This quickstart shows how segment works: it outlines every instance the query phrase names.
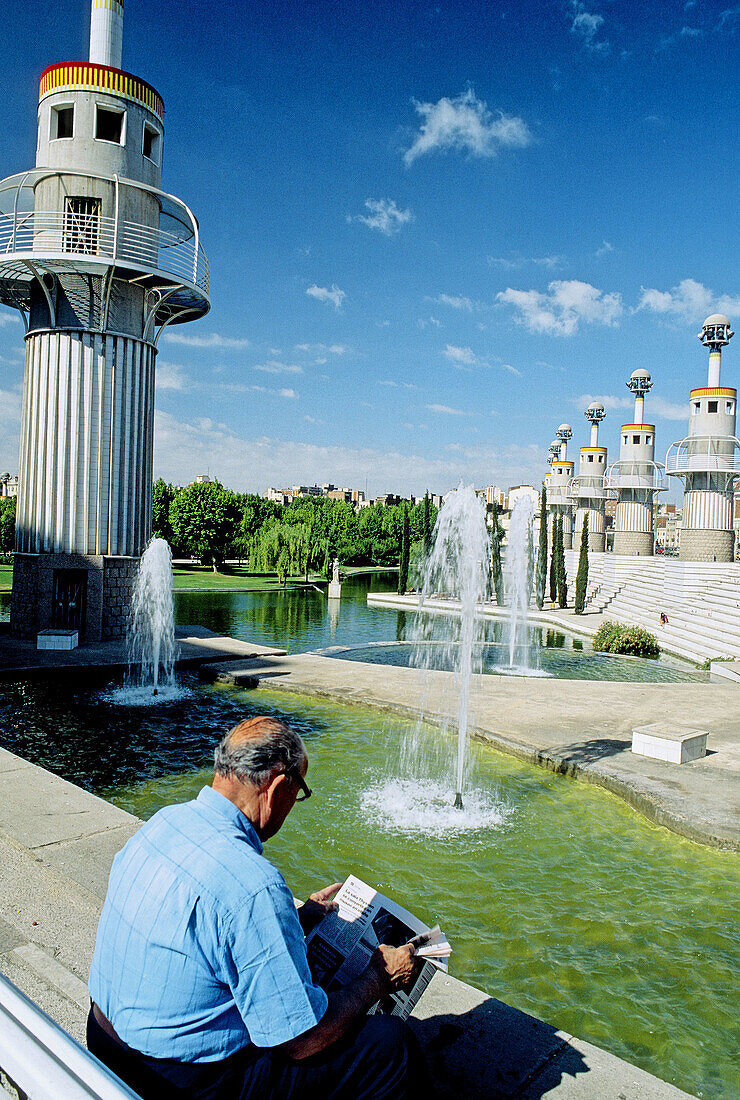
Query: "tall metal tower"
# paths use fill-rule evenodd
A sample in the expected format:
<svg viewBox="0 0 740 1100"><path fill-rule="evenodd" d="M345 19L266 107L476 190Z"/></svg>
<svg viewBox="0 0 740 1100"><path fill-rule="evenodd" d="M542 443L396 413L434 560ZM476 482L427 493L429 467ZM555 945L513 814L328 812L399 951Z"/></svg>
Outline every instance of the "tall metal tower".
<svg viewBox="0 0 740 1100"><path fill-rule="evenodd" d="M599 426L606 416L604 406L598 402L592 402L584 414L591 427L589 445L580 448L579 473L573 479L572 492L577 502L575 521L575 545L579 548L584 519L588 514L588 549L594 552L604 553L605 547L605 510L606 490L604 486L604 478L606 470L607 449L599 444Z"/></svg>
<svg viewBox="0 0 740 1100"><path fill-rule="evenodd" d="M688 560L731 562L734 558L733 501L735 480L740 476L740 441L736 436L737 390L720 386L721 348L728 344L733 335L728 318L718 313L707 318L698 337L710 353L707 386L690 390L689 436L671 445L666 460L666 473L683 480L685 485L679 557Z"/></svg>
<svg viewBox="0 0 740 1100"><path fill-rule="evenodd" d="M654 461L655 441L655 425L644 423L644 401L653 384L649 372L643 369L636 369L626 384L635 397L633 423L621 425L620 459L606 470L605 487L616 492L617 502L613 550L615 554L634 556L651 556L654 551L654 500L656 493L664 491L663 466Z"/></svg>
<svg viewBox="0 0 740 1100"><path fill-rule="evenodd" d="M36 166L0 182L0 303L19 309L27 332L20 454L20 475L11 628L17 636L30 637L46 627L76 628L88 643L122 634L138 559L150 538L155 361L158 338L164 326L201 317L209 310L209 266L200 244L198 223L186 204L161 190L164 104L149 83L120 69L124 0L92 0L90 61L54 64L41 75Z"/></svg>
<svg viewBox="0 0 740 1100"><path fill-rule="evenodd" d="M567 458L567 444L573 434L570 425L564 423L557 428L556 437L549 451L553 456L549 480L547 484L548 496L548 506L554 519L556 514L562 515L563 523L563 544L565 549L571 549L573 534L573 513L574 499L572 495L572 487L574 463Z"/></svg>

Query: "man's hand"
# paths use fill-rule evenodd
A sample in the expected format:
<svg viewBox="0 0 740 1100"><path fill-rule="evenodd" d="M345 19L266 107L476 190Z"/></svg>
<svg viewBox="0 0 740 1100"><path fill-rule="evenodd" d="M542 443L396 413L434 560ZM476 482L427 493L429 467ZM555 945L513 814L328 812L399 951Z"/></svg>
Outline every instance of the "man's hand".
<svg viewBox="0 0 740 1100"><path fill-rule="evenodd" d="M309 899L298 909L298 916L305 936L321 921L326 914L337 909L337 904L333 899L343 884L338 882L310 895Z"/></svg>
<svg viewBox="0 0 740 1100"><path fill-rule="evenodd" d="M386 945L379 945L373 954L371 965L381 978L386 991L391 992L408 989L417 977L425 960L416 957L414 945L410 943L398 948L394 948Z"/></svg>

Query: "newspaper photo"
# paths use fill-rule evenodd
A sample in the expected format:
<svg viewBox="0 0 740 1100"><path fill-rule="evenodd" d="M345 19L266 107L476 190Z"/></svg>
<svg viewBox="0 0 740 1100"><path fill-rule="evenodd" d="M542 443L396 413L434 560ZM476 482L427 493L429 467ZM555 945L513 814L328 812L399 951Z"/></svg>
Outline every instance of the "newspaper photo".
<svg viewBox="0 0 740 1100"><path fill-rule="evenodd" d="M431 980L436 969L447 970L447 959L451 952L450 945L438 925L432 930L413 915L354 876L350 876L336 895L337 910L325 916L307 938L307 955L314 981L328 992L346 985L366 969L373 953L379 944L398 947L413 941L418 956L425 960L418 977L409 991L391 993L371 1008L370 1014L383 1013L407 1018Z"/></svg>

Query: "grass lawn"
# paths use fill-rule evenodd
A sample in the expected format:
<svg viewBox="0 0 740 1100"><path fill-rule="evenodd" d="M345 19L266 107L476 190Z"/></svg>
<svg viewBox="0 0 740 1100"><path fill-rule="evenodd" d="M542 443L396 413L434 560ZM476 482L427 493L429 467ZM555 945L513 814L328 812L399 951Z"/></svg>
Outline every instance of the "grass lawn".
<svg viewBox="0 0 740 1100"><path fill-rule="evenodd" d="M0 564L0 591L10 591L12 587L12 581L13 569L12 565L8 565Z"/></svg>

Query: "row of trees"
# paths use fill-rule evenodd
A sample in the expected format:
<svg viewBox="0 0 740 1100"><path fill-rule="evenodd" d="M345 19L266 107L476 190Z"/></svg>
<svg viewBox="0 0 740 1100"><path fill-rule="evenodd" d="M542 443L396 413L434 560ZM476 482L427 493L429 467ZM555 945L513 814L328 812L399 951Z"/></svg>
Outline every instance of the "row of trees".
<svg viewBox="0 0 740 1100"><path fill-rule="evenodd" d="M5 556L11 554L14 548L15 532L16 502L16 497L0 497L0 555Z"/></svg>
<svg viewBox="0 0 740 1100"><path fill-rule="evenodd" d="M155 536L165 538L178 554L193 556L219 570L228 557L244 561L255 572L277 572L281 578L317 571L327 576L334 556L346 565L398 566L404 530L407 538L409 563L419 559L430 542L437 512L428 497L414 505L373 505L356 511L350 503L319 497L304 497L284 506L252 494L240 494L215 483L194 484L181 489L159 479L153 486L153 529Z"/></svg>

